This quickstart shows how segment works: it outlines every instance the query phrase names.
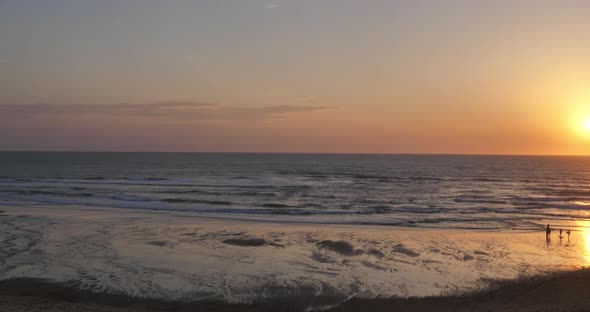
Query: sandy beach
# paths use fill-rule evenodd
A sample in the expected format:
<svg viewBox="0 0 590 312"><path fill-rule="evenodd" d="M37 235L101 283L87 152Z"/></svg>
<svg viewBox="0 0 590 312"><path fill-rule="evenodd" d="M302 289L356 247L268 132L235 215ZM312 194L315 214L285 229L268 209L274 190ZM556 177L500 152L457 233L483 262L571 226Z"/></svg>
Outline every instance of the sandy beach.
<svg viewBox="0 0 590 312"><path fill-rule="evenodd" d="M512 311L516 308L533 311L562 307L567 311L586 304L583 285L590 275L587 271L546 275L552 272L569 272L585 267L588 262L588 246L584 231L574 232L570 241L553 236L553 241L546 242L543 231L473 231L401 228L388 226L317 225L224 219L165 212L143 212L82 207L52 208L3 205L0 226L2 230L2 306L4 310L80 311L200 309L225 311L250 309L257 310L316 311L333 309L345 311L390 309L420 311L432 310L433 305L439 310L480 310L482 304L494 311Z"/></svg>
<svg viewBox="0 0 590 312"><path fill-rule="evenodd" d="M525 279L493 282L485 289L467 294L447 296L420 298L352 299L337 307L325 309L325 311L484 311L587 311L590 307L590 291L587 286L590 281L590 271L585 269L569 272L554 273ZM308 311L305 299L293 298L278 300L272 302L252 304L230 304L212 301L194 302L170 302L140 299L110 294L99 294L41 280L29 279L16 279L0 283L0 311L79 311L102 312L111 311L115 312L146 311L218 311L222 312L245 311Z"/></svg>

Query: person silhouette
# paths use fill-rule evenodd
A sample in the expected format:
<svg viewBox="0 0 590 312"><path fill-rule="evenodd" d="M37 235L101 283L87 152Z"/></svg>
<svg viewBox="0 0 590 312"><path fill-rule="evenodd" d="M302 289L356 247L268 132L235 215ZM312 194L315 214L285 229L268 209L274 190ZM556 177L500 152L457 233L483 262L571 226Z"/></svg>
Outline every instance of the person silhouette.
<svg viewBox="0 0 590 312"><path fill-rule="evenodd" d="M562 229L560 229L559 232L559 238L562 239L563 238L562 233Z"/></svg>
<svg viewBox="0 0 590 312"><path fill-rule="evenodd" d="M566 233L568 237L568 243L570 239L570 233L572 232L568 229L566 232Z"/></svg>
<svg viewBox="0 0 590 312"><path fill-rule="evenodd" d="M546 238L549 239L551 233L551 229L549 224L547 224L546 229Z"/></svg>

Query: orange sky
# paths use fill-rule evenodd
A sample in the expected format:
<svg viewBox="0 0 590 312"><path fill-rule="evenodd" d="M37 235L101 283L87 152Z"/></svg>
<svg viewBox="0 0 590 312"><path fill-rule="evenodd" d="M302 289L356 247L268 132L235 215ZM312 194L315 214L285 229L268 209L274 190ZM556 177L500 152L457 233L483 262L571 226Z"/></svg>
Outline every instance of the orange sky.
<svg viewBox="0 0 590 312"><path fill-rule="evenodd" d="M0 40L5 43L0 48L0 150L87 150L288 152L522 154L590 154L590 131L583 126L590 117L590 3L583 1L430 1L242 1L87 2L61 0L46 4L26 0L0 3Z"/></svg>

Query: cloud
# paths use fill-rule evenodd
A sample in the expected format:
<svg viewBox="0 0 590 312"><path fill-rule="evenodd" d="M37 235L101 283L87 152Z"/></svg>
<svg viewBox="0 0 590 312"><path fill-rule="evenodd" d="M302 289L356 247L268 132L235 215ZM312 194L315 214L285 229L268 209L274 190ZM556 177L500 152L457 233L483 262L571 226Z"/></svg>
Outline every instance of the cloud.
<svg viewBox="0 0 590 312"><path fill-rule="evenodd" d="M221 119L267 119L280 117L287 114L294 113L298 113L311 112L321 110L332 109L332 107L318 106L305 106L283 105L276 106L254 107L245 108L233 107L220 109L213 113L210 117Z"/></svg>
<svg viewBox="0 0 590 312"><path fill-rule="evenodd" d="M91 105L73 104L10 104L0 105L0 116L7 118L37 118L49 116L63 116L67 117L80 116L137 117L176 120L250 120L279 118L287 114L310 112L331 108L322 106L306 106L284 105L253 107L223 106L212 103L202 102L157 102L144 104L130 104L126 103L116 104L95 104Z"/></svg>
<svg viewBox="0 0 590 312"><path fill-rule="evenodd" d="M188 102L156 102L145 104L129 104L125 103L119 104L86 105L76 104L47 104L43 103L35 104L14 104L0 105L0 112L7 115L78 115L126 115L149 116L157 115L159 113L163 113L168 114L172 112L192 111L204 107L209 107L215 105L210 103Z"/></svg>
<svg viewBox="0 0 590 312"><path fill-rule="evenodd" d="M0 64L7 64L10 62L6 59L0 59Z"/></svg>
<svg viewBox="0 0 590 312"><path fill-rule="evenodd" d="M211 107L217 105L213 103L203 102L184 102L180 101L174 102L175 101L171 102L156 102L147 104L143 104L143 107L148 106L146 107L161 108L188 108L207 107ZM138 106L142 104L140 104L135 104L132 106Z"/></svg>
<svg viewBox="0 0 590 312"><path fill-rule="evenodd" d="M271 4L267 4L263 7L266 9L275 9L279 7L279 4L273 3L269 3Z"/></svg>

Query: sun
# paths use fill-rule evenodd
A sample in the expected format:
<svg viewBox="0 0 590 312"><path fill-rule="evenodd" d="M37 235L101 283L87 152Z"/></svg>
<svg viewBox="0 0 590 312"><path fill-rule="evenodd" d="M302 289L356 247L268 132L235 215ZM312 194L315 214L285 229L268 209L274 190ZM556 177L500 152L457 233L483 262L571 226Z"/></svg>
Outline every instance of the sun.
<svg viewBox="0 0 590 312"><path fill-rule="evenodd" d="M584 122L584 126L583 124L585 130L588 131L590 131L590 117L588 120L587 118Z"/></svg>

